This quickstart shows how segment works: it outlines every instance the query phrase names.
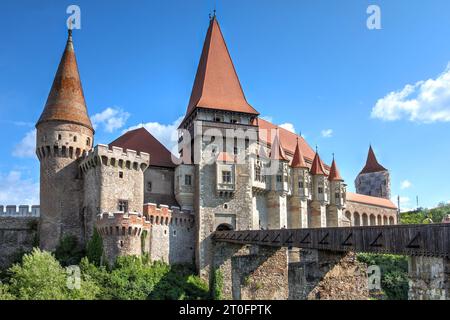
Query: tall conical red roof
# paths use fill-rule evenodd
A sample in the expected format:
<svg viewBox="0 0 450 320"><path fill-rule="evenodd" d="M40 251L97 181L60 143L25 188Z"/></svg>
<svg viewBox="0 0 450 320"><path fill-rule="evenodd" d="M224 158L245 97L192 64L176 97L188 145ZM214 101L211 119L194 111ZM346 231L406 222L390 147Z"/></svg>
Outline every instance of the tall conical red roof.
<svg viewBox="0 0 450 320"><path fill-rule="evenodd" d="M370 146L366 163L365 167L364 167L360 173L360 174L367 173L378 172L382 171L386 171L388 170L381 165L380 165L377 160L374 152L372 148L372 146Z"/></svg>
<svg viewBox="0 0 450 320"><path fill-rule="evenodd" d="M314 175L326 175L325 168L324 170L323 164L321 160L318 152L316 152L310 171L311 174Z"/></svg>
<svg viewBox="0 0 450 320"><path fill-rule="evenodd" d="M328 179L330 181L343 181L342 177L341 177L335 161L333 157L333 160L329 174Z"/></svg>
<svg viewBox="0 0 450 320"><path fill-rule="evenodd" d="M92 124L89 118L81 82L72 40L72 34L70 30L66 46L52 85L45 107L36 126L44 122L53 121L60 121L79 124L93 130Z"/></svg>
<svg viewBox="0 0 450 320"><path fill-rule="evenodd" d="M286 155L279 139L279 135L277 134L275 137L273 142L271 146L270 157L270 158L274 160L289 161L289 160Z"/></svg>
<svg viewBox="0 0 450 320"><path fill-rule="evenodd" d="M222 34L216 16L210 20L210 23L205 40L201 57L198 67L189 103L186 114L186 117L190 115L194 109L198 107L211 109L233 111L258 115L258 112L247 102L239 80Z"/></svg>
<svg viewBox="0 0 450 320"><path fill-rule="evenodd" d="M293 168L308 168L304 159L303 154L302 154L300 145L299 138L297 138L297 143L296 147L292 161L291 166Z"/></svg>

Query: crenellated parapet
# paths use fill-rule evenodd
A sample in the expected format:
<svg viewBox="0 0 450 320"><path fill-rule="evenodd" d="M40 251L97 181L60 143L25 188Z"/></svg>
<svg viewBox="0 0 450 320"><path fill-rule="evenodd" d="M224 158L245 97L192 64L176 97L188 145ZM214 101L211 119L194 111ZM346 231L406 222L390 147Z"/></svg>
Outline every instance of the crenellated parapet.
<svg viewBox="0 0 450 320"><path fill-rule="evenodd" d="M32 204L31 209L29 205L18 205L20 206L12 205L7 205L6 207L2 205L0 205L0 217L39 217L40 215L40 206L38 205L33 205Z"/></svg>
<svg viewBox="0 0 450 320"><path fill-rule="evenodd" d="M115 213L104 213L97 216L96 228L103 240L103 248L105 256L109 264L113 264L118 256L124 256L133 255L140 256L145 249L142 247L143 243L142 239L145 239L146 235L150 230L150 223L142 214L130 212L130 213L119 212Z"/></svg>
<svg viewBox="0 0 450 320"><path fill-rule="evenodd" d="M81 170L85 173L91 169L101 165L113 167L124 170L138 170L145 171L150 162L150 156L148 153L125 149L113 146L111 148L107 145L99 144L85 156L80 165Z"/></svg>
<svg viewBox="0 0 450 320"><path fill-rule="evenodd" d="M194 216L190 211L182 210L178 207L172 206L169 210L169 207L165 205L160 205L159 208L156 204L150 203L144 204L143 211L144 215L152 226L157 225L164 225L193 227L195 221Z"/></svg>

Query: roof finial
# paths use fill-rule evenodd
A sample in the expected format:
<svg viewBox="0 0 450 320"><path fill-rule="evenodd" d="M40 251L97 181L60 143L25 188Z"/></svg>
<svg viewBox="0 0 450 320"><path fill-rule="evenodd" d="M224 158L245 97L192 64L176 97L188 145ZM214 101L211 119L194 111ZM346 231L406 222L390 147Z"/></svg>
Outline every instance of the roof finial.
<svg viewBox="0 0 450 320"><path fill-rule="evenodd" d="M68 24L68 41L72 41L72 35L73 29L72 24L72 20L71 18L68 22L69 26Z"/></svg>
<svg viewBox="0 0 450 320"><path fill-rule="evenodd" d="M318 153L318 147L316 143L316 153Z"/></svg>
<svg viewBox="0 0 450 320"><path fill-rule="evenodd" d="M334 161L335 159L335 153L333 151L332 155Z"/></svg>

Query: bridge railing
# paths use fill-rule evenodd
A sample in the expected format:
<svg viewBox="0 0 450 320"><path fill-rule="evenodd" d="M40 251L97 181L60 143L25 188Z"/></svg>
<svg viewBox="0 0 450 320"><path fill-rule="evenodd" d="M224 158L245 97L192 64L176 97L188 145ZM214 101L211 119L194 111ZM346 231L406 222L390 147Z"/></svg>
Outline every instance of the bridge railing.
<svg viewBox="0 0 450 320"><path fill-rule="evenodd" d="M243 244L250 244L281 247L295 247L345 252L349 251L373 253L385 253L418 256L449 257L450 245L450 224L432 224L428 225L406 225L384 226L330 228L302 229L259 230L239 231L215 231L212 237L216 241Z"/></svg>

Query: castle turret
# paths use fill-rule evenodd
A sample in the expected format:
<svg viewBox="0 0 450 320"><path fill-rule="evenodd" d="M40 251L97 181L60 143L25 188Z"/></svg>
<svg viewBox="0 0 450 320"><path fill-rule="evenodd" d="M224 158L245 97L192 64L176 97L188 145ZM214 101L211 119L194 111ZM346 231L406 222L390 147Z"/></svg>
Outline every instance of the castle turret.
<svg viewBox="0 0 450 320"><path fill-rule="evenodd" d="M355 185L356 191L359 194L389 199L391 198L390 174L387 169L380 165L371 146L370 146L366 163L365 167L362 170L358 175L355 181Z"/></svg>
<svg viewBox="0 0 450 320"><path fill-rule="evenodd" d="M150 227L150 222L141 214L131 212L129 213L120 212L116 213L104 213L98 216L96 226L97 230L102 238L104 255L109 265L113 265L115 262L118 256L141 256L143 253L148 251L148 242Z"/></svg>
<svg viewBox="0 0 450 320"><path fill-rule="evenodd" d="M308 228L308 200L311 199L310 187L311 181L311 177L309 173L309 169L305 162L298 137L297 140L297 144L291 164L291 171L292 181L291 186L292 194L289 201L288 228Z"/></svg>
<svg viewBox="0 0 450 320"><path fill-rule="evenodd" d="M271 186L267 196L268 220L268 229L274 229L287 228L288 223L287 219L287 195L289 191L289 160L287 157L279 139L279 134L277 133L271 146L270 158L271 164L270 174Z"/></svg>
<svg viewBox="0 0 450 320"><path fill-rule="evenodd" d="M343 208L345 204L346 188L343 180L339 172L334 156L333 161L328 177L330 193L330 201L329 205L327 209L327 226L332 227L343 226Z"/></svg>
<svg viewBox="0 0 450 320"><path fill-rule="evenodd" d="M92 148L94 132L87 110L77 65L72 39L71 31L69 30L68 40L43 112L36 125L37 131L36 150L37 156L40 161L40 201L41 211L39 228L41 249L54 250L62 236L69 235L77 237L82 244L85 240L83 237L85 222L81 206L83 195L83 186L78 167L80 157Z"/></svg>
<svg viewBox="0 0 450 320"><path fill-rule="evenodd" d="M318 153L316 149L316 153L311 167L310 173L312 177L312 193L311 210L309 227L317 228L320 227L327 227L326 218L326 206L329 202L328 193L329 184L323 164Z"/></svg>

